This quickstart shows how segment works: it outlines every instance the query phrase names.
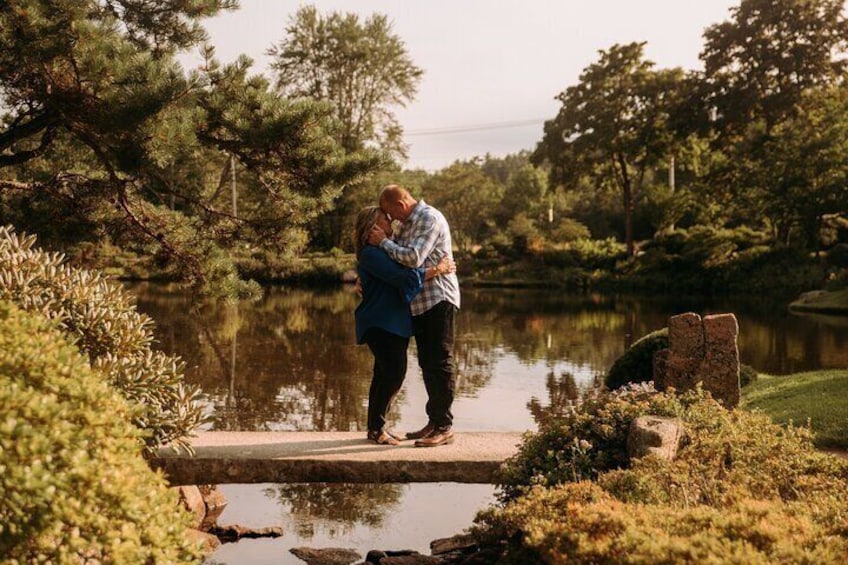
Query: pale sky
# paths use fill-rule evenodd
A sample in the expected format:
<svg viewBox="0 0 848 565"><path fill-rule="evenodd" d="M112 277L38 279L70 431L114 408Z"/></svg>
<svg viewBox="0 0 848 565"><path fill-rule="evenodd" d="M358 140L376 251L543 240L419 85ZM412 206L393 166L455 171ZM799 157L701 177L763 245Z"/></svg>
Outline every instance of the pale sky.
<svg viewBox="0 0 848 565"><path fill-rule="evenodd" d="M269 75L267 49L284 38L284 29L299 6L313 4L324 14L334 11L358 13L363 20L376 12L388 16L395 34L404 41L412 61L425 72L414 101L405 108L394 109L405 131L405 141L410 147L406 167L435 171L457 160L485 155L502 156L525 149L533 149L542 136L543 121L554 117L560 107L554 96L576 82L581 70L598 59L598 51L619 42L646 41L645 56L660 68L702 69L698 56L703 46L702 33L708 26L729 19L730 11L740 0L325 0L309 2L293 0L241 0L241 9L204 22L220 61L231 62L241 53L254 59L254 71ZM199 57L191 53L180 58L186 67L197 65ZM449 129L465 130L448 134Z"/></svg>

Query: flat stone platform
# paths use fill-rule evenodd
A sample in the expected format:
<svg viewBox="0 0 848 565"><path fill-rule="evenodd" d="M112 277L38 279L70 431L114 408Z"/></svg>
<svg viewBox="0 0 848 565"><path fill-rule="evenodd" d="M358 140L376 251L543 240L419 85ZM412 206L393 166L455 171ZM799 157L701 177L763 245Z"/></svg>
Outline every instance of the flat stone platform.
<svg viewBox="0 0 848 565"><path fill-rule="evenodd" d="M150 462L152 467L163 470L172 485L188 484L336 482L357 483L456 482L463 483L492 483L496 471L504 460L516 453L522 432L457 432L453 444L430 448L415 448L412 441L404 441L398 446L377 445L366 440L364 432L201 432L190 442L197 454L193 457L164 448Z"/></svg>

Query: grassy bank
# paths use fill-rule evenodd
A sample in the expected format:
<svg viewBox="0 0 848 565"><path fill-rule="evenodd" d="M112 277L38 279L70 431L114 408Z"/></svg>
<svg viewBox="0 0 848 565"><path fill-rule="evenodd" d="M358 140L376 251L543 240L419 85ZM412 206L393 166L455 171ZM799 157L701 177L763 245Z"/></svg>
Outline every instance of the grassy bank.
<svg viewBox="0 0 848 565"><path fill-rule="evenodd" d="M808 422L815 435L816 447L848 449L848 369L807 372L784 376L770 376L761 374L756 382L743 389L742 406L749 409L759 409L766 413L777 423L784 424L792 422L796 425L804 425Z"/></svg>
<svg viewBox="0 0 848 565"><path fill-rule="evenodd" d="M804 312L814 312L818 313L848 315L848 287L840 290L829 292L824 291L817 293L811 293L791 303L789 309Z"/></svg>

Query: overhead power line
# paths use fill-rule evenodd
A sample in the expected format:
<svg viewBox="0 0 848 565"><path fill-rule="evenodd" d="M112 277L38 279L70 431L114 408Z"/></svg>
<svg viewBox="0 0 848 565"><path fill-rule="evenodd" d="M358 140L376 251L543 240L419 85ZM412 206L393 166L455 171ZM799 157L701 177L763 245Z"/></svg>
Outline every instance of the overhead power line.
<svg viewBox="0 0 848 565"><path fill-rule="evenodd" d="M406 136L417 136L440 135L454 134L461 133L520 127L531 125L538 125L544 122L546 118L538 118L536 119L530 119L489 123L483 124L475 124L460 126L450 126L438 128L415 130L408 131L403 134Z"/></svg>

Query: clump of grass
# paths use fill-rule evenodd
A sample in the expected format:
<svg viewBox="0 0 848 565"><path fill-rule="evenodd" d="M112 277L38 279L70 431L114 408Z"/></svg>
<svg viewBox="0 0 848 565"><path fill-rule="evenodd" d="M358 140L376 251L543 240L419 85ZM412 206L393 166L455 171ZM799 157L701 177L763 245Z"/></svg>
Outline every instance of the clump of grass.
<svg viewBox="0 0 848 565"><path fill-rule="evenodd" d="M826 292L799 299L791 303L789 307L793 310L807 312L814 312L834 314L843 314L848 313L848 288L837 290L830 292Z"/></svg>

